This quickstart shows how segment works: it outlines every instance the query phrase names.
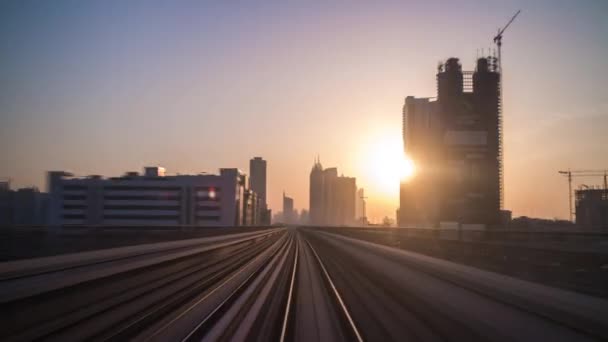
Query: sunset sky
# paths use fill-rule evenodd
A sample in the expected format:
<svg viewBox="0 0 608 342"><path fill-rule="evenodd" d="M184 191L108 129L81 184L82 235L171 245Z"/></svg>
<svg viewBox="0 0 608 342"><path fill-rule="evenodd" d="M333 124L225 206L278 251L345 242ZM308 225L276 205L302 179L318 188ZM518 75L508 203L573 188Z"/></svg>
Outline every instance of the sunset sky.
<svg viewBox="0 0 608 342"><path fill-rule="evenodd" d="M480 1L371 1L303 1L299 2L271 1L54 1L3 1L0 5L0 177L11 178L13 187L36 185L43 189L45 170L69 170L78 175L99 174L112 177L148 165L163 165L169 173L214 172L221 167L237 167L248 172L248 160L255 155L268 160L269 200L273 212L280 210L282 191L292 196L298 209L308 208L308 176L317 153L324 167L338 167L339 173L355 177L368 196L368 217L379 221L385 215L394 217L398 202L398 183L393 188L369 169L377 150L401 140L402 105L406 96L436 96L436 63L452 56L460 57L465 69L473 69L477 50L492 48L492 37L518 8L523 12L503 37L506 208L518 215L568 218L567 181L556 171L569 168L592 169L608 167L608 1ZM576 180L588 184L601 184L601 179Z"/></svg>

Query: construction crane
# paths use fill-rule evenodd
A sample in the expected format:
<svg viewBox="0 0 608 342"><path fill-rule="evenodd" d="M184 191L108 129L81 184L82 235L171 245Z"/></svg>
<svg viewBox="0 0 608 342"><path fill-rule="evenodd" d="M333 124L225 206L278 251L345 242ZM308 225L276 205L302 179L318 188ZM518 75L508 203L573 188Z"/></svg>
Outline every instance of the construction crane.
<svg viewBox="0 0 608 342"><path fill-rule="evenodd" d="M500 204L500 209L503 209L504 205L504 177L503 162L504 156L503 137L504 133L502 115L501 111L504 111L503 100L502 101L503 96L502 67L501 47L503 34L515 19L522 11L518 10L503 28L498 30L497 35L492 39L497 46L498 54L499 89L500 96L499 99L499 147L499 164Z"/></svg>
<svg viewBox="0 0 608 342"><path fill-rule="evenodd" d="M603 185L604 191L608 192L608 169L598 170L571 170L569 169L565 171L560 170L558 173L563 175L568 178L569 203L570 221L573 222L573 216L574 214L572 206L572 193L573 195L572 186L572 177L598 177L603 176Z"/></svg>
<svg viewBox="0 0 608 342"><path fill-rule="evenodd" d="M500 73L502 74L501 52L502 40L503 34L505 31L511 24L515 19L521 12L521 10L518 10L508 22L502 29L499 29L497 34L493 39L494 43L497 45L498 57L498 68Z"/></svg>

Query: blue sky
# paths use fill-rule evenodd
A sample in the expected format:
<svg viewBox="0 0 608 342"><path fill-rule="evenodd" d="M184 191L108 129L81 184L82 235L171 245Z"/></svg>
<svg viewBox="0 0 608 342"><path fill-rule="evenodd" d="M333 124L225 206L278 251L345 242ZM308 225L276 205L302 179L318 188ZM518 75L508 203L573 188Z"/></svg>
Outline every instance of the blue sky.
<svg viewBox="0 0 608 342"><path fill-rule="evenodd" d="M396 191L381 191L360 166L365 163L364 147L383 136L399 136L401 129L401 108L405 95L434 96L436 63L450 56L460 57L466 70L472 68L477 49L490 49L492 36L518 8L524 11L504 37L506 204L517 215L567 218L567 186L556 170L563 168L608 168L608 94L605 81L608 77L608 3L603 1L486 1L424 2L392 1L367 2L201 1L5 1L0 4L0 43L2 47L0 70L0 176L12 178L13 186L44 185L44 171L62 168L81 175L93 174L116 175L151 164L162 164L171 172L213 171L220 167L237 167L247 170L249 157L261 155L269 161L269 202L276 211L283 190L294 197L296 208L308 207L308 173L318 152L325 166L337 166L342 173L358 178L358 185L367 188L370 217L393 216L397 205ZM599 184L600 180L584 180L589 184Z"/></svg>

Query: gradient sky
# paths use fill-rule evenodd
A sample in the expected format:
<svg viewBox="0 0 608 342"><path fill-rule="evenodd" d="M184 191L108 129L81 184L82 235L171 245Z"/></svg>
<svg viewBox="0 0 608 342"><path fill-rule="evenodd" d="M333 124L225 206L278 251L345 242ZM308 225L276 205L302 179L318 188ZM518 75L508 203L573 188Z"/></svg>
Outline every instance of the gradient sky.
<svg viewBox="0 0 608 342"><path fill-rule="evenodd" d="M278 212L283 189L294 198L296 208L308 207L308 175L317 152L324 166L336 166L344 175L355 176L368 195L368 216L374 219L393 215L398 204L398 184L390 193L377 188L374 181L363 169L366 147L380 137L401 137L401 107L406 96L436 96L435 72L438 61L454 55L461 58L465 69L472 69L477 50L491 48L493 35L519 7L524 11L505 35L503 46L505 106L505 131L506 207L518 215L567 218L567 181L556 173L560 168L608 168L608 1L438 1L315 1L173 1L15 1L2 1L0 9L0 177L11 177L13 187L34 185L44 188L44 171L52 169L70 170L79 175L98 174L114 176L152 164L164 165L170 172L216 171L220 167L238 167L247 171L249 158L260 155L268 160L270 206ZM585 179L586 184L599 184L601 179Z"/></svg>

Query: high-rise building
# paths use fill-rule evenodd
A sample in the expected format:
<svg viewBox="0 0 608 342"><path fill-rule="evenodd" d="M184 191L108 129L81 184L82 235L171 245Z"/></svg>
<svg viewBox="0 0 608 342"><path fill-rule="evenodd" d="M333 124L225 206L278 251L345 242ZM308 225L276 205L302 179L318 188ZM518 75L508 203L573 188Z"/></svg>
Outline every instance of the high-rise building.
<svg viewBox="0 0 608 342"><path fill-rule="evenodd" d="M400 208L397 217L398 225L403 226L418 224L431 223L437 221L438 200L436 190L437 176L439 172L439 150L441 140L439 136L440 126L437 102L429 98L415 98L408 95L403 108L403 137L405 153L416 163L418 169L414 179L403 181L400 188Z"/></svg>
<svg viewBox="0 0 608 342"><path fill-rule="evenodd" d="M337 183L338 174L337 168L333 167L331 168L323 169L323 220L324 224L331 225L336 225L338 221L337 209L339 196L338 198Z"/></svg>
<svg viewBox="0 0 608 342"><path fill-rule="evenodd" d="M309 193L309 220L311 225L320 225L324 223L323 200L324 193L323 192L323 169L320 161L316 159L310 174Z"/></svg>
<svg viewBox="0 0 608 342"><path fill-rule="evenodd" d="M355 222L356 210L356 179L351 177L338 176L337 168L331 168L323 169L319 161L316 160L310 175L310 207L309 222L313 225L349 225Z"/></svg>
<svg viewBox="0 0 608 342"><path fill-rule="evenodd" d="M356 199L357 192L356 179L353 177L340 176L335 179L335 190L336 204L334 209L335 211L335 219L334 224L341 226L349 225L353 224L355 219Z"/></svg>
<svg viewBox="0 0 608 342"><path fill-rule="evenodd" d="M266 204L267 172L266 174L267 164L266 160L259 157L255 157L250 160L249 168L250 166L250 189L256 193L262 203Z"/></svg>
<svg viewBox="0 0 608 342"><path fill-rule="evenodd" d="M257 200L259 203L259 212L257 213L260 217L259 222L266 225L270 224L271 215L267 203L266 190L267 192L267 161L259 157L255 157L250 160L249 168L250 166L250 182L249 186L252 191L257 194Z"/></svg>
<svg viewBox="0 0 608 342"><path fill-rule="evenodd" d="M283 219L287 224L295 223L296 219L296 214L294 211L294 203L293 198L289 197L285 195L285 192L283 192Z"/></svg>
<svg viewBox="0 0 608 342"><path fill-rule="evenodd" d="M500 78L494 58L479 58L475 72L463 71L457 58L449 58L437 75L438 85L438 99L442 138L441 155L442 168L447 174L441 178L440 216L443 221L455 221L465 223L482 223L491 225L500 223L500 208L501 200L500 111L499 84Z"/></svg>
<svg viewBox="0 0 608 342"><path fill-rule="evenodd" d="M500 101L499 84L500 80L495 57L479 58L475 71L463 71L458 58L450 58L439 66L437 77L438 93L436 101L406 97L403 126L405 151L417 164L417 176L401 186L399 220L399 225L448 221L494 225L500 223L502 164L501 160Z"/></svg>

